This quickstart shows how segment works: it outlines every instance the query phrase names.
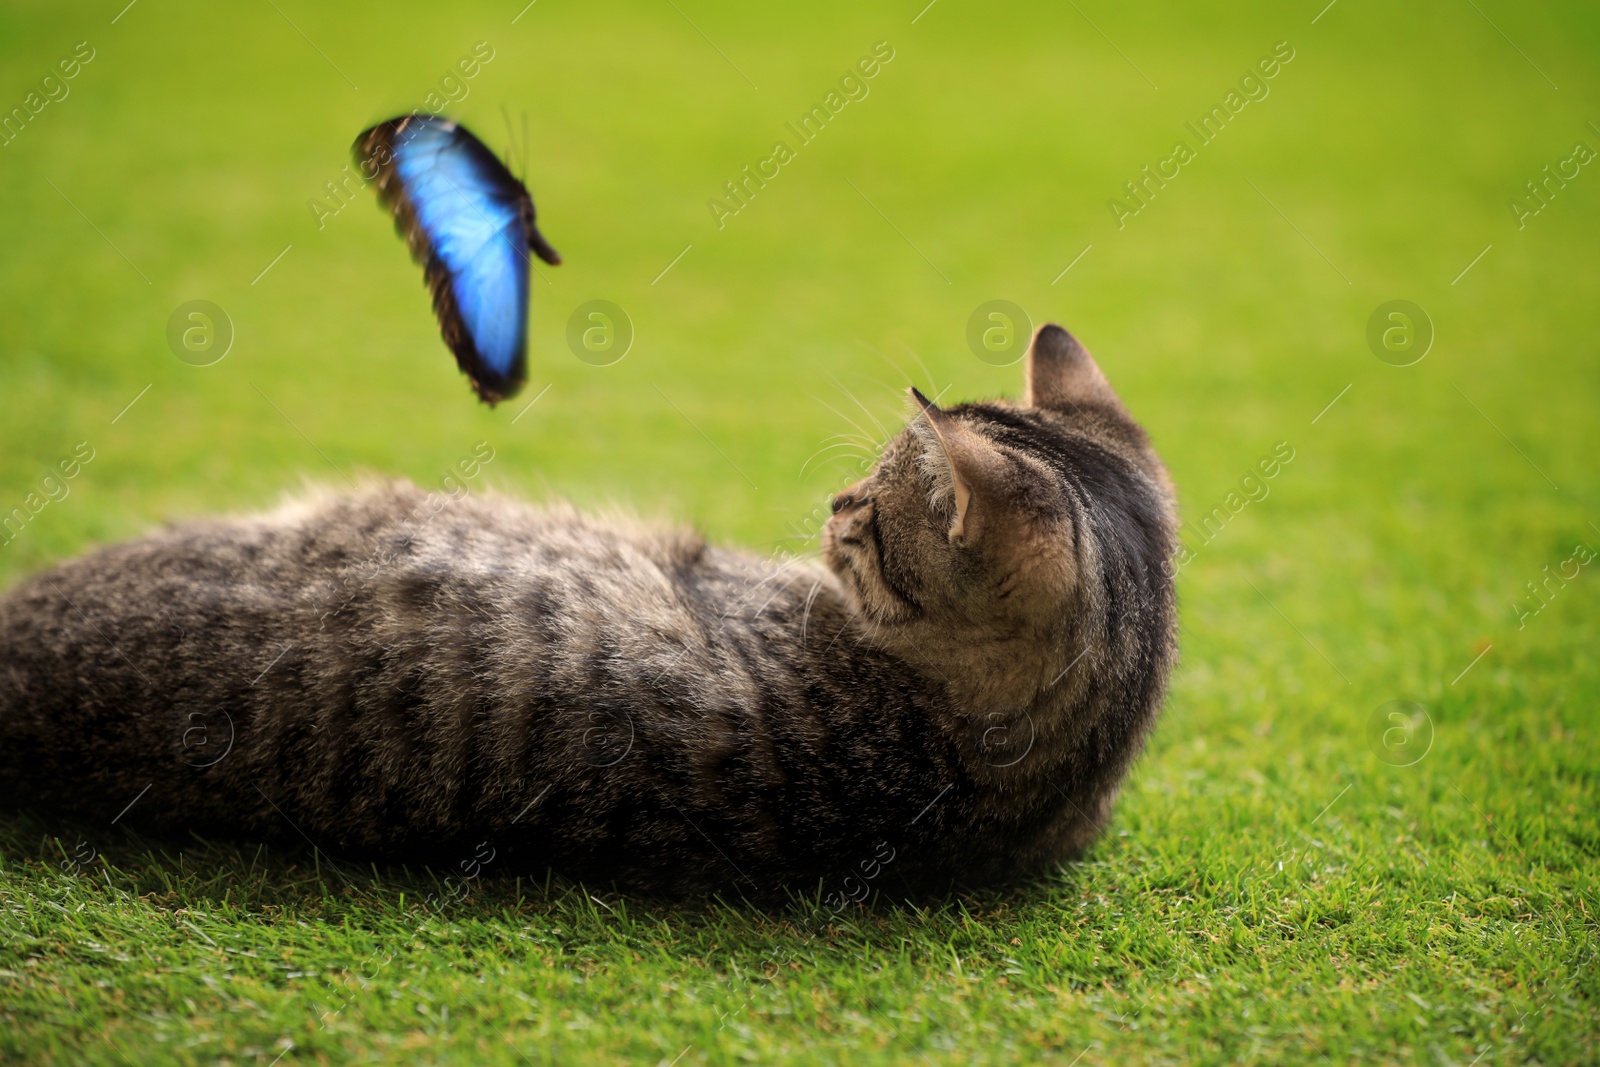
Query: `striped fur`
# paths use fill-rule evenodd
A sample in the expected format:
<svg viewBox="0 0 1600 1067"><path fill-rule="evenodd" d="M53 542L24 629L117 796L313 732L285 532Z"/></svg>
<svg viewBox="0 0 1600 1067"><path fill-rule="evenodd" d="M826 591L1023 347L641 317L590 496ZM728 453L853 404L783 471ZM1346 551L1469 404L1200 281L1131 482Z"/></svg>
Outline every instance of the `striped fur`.
<svg viewBox="0 0 1600 1067"><path fill-rule="evenodd" d="M693 536L486 496L440 501L403 482L305 499L267 515L192 523L63 564L0 597L0 794L41 811L108 820L138 797L121 821L151 831L311 841L337 855L444 862L493 850L495 870L556 871L600 884L665 895L876 890L918 893L1015 879L1075 855L1103 828L1117 787L1158 712L1175 649L1171 485L1148 444L1082 348L1058 327L1043 327L1029 352L1027 404L1000 401L920 410L870 476L840 495L824 534L823 561L770 562Z"/></svg>

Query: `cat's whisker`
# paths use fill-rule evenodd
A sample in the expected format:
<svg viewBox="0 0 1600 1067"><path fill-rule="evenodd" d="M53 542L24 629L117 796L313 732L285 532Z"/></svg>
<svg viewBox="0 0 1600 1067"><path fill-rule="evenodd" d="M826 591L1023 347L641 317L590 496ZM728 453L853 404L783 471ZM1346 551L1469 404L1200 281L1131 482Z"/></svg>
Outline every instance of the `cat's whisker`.
<svg viewBox="0 0 1600 1067"><path fill-rule="evenodd" d="M904 394L904 389L890 382L878 378L874 376L868 376L866 380L876 385L880 386L887 392L893 395L899 396ZM908 380L907 384L915 384Z"/></svg>
<svg viewBox="0 0 1600 1067"><path fill-rule="evenodd" d="M827 444L822 446L812 454L801 468L802 472L817 458L829 452L845 450L859 456L872 456L876 454L857 441L846 441Z"/></svg>
<svg viewBox="0 0 1600 1067"><path fill-rule="evenodd" d="M861 448L863 452L875 460L883 446L878 440L858 434L848 433L839 433L824 439L824 443L839 440L851 442Z"/></svg>
<svg viewBox="0 0 1600 1067"><path fill-rule="evenodd" d="M839 638L849 626L849 621L841 622L839 628L827 646L822 651L821 656L825 657Z"/></svg>
<svg viewBox="0 0 1600 1067"><path fill-rule="evenodd" d="M778 596L787 591L787 587L781 587L776 590L772 594L755 613L753 617L759 617L770 605Z"/></svg>
<svg viewBox="0 0 1600 1067"><path fill-rule="evenodd" d="M930 370L918 354L907 344L902 341L901 346L913 356L923 374L925 380L932 384L934 377Z"/></svg>
<svg viewBox="0 0 1600 1067"><path fill-rule="evenodd" d="M830 372L825 372L828 376L842 392L861 409L878 429L885 439L892 436L889 432L871 411L860 400L855 394Z"/></svg>
<svg viewBox="0 0 1600 1067"><path fill-rule="evenodd" d="M860 434L841 433L828 436L824 441L830 441L842 439L860 443L864 448L875 449L879 448L879 442L875 439Z"/></svg>
<svg viewBox="0 0 1600 1067"><path fill-rule="evenodd" d="M770 574L755 585L723 615L723 623L725 624L729 616L736 610L746 605L752 600L755 593L768 583L779 577L786 571L803 562L803 557L796 557L781 565ZM721 626L717 632L721 633Z"/></svg>
<svg viewBox="0 0 1600 1067"><path fill-rule="evenodd" d="M890 359L883 351L859 338L856 338L857 342L881 359L905 380L905 384L910 385L915 384L914 380L901 366Z"/></svg>
<svg viewBox="0 0 1600 1067"><path fill-rule="evenodd" d="M822 549L812 549L805 552L794 552L788 549L773 549L773 557L784 559L784 565L794 565L794 563L822 563Z"/></svg>
<svg viewBox="0 0 1600 1067"><path fill-rule="evenodd" d="M806 598L802 620L800 639L801 646L805 647L807 640L809 620L812 606L823 580L819 578L813 584Z"/></svg>
<svg viewBox="0 0 1600 1067"><path fill-rule="evenodd" d="M866 429L853 419L813 394L807 394L814 400L855 428L864 438L876 440Z"/></svg>
<svg viewBox="0 0 1600 1067"><path fill-rule="evenodd" d="M818 460L826 453L841 450L848 450L851 455L859 456L867 461L875 458L875 454L852 442L842 442L831 445L827 445L820 449L807 459L800 469L799 473L802 478L814 462Z"/></svg>

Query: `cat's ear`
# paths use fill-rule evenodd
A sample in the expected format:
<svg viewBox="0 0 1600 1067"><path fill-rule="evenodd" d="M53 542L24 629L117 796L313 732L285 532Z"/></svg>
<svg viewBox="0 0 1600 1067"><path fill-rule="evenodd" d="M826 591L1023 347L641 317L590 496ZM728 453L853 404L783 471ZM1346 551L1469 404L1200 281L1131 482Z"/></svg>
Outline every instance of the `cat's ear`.
<svg viewBox="0 0 1600 1067"><path fill-rule="evenodd" d="M1121 410L1122 405L1103 373L1085 348L1066 330L1056 324L1044 324L1035 332L1026 357L1025 405L1036 408L1059 409L1078 404L1093 404L1109 406Z"/></svg>
<svg viewBox="0 0 1600 1067"><path fill-rule="evenodd" d="M975 541L988 521L997 517L1003 495L1004 459L989 441L952 418L913 387L908 391L921 410L920 417L913 422L913 429L924 442L924 470L932 476L934 495L951 501L953 515L948 531L949 540L956 545L968 545Z"/></svg>

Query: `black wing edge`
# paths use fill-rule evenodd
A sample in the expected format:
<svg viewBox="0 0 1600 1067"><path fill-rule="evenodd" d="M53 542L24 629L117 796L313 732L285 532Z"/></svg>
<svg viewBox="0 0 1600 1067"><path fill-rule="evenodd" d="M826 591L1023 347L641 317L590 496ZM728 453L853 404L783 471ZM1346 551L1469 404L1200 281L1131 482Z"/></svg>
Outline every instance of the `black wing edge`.
<svg viewBox="0 0 1600 1067"><path fill-rule="evenodd" d="M381 122L360 133L351 148L361 177L374 184L381 204L390 210L396 231L405 241L414 261L422 266L442 338L481 401L492 407L516 394L525 382L526 345L510 375L499 375L482 357L464 323L452 291L450 272L436 253L395 170L395 149L416 129L437 117L424 113L414 113ZM457 139L465 136L467 145L490 160L520 197L522 218L531 248L548 263L559 264L560 258L533 226L534 208L526 188L469 132L451 120L438 119L449 123Z"/></svg>

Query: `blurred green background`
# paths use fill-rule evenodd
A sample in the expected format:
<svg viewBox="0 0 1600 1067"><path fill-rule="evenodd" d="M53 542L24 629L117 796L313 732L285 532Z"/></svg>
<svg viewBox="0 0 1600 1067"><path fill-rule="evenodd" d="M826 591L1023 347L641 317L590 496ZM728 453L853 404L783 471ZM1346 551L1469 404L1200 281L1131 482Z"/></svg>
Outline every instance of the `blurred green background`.
<svg viewBox="0 0 1600 1067"><path fill-rule="evenodd" d="M1026 1053L1131 1060L1596 1061L1596 590L1590 566L1534 602L1527 587L1600 540L1597 498L1600 169L1573 156L1600 148L1600 13L1592 5L1463 0L1275 4L739 4L710 0L379 5L107 3L63 6L15 0L0 13L0 108L25 110L0 141L0 514L29 508L28 522L0 551L0 582L171 518L266 505L306 484L396 473L433 484L481 440L496 450L478 484L673 517L760 551L807 551L808 513L859 468L841 433L880 439L903 422L906 383L955 399L1020 394L1020 369L980 360L966 340L974 309L1000 299L1072 329L1095 354L1172 469L1189 520L1211 513L1280 441L1294 450L1264 499L1245 505L1181 572L1184 656L1166 718L1091 861L1015 898L864 918L792 975L762 971L783 931L739 916L659 916L628 937L581 892L462 904L470 926L376 983L437 981L446 1019L394 1007L383 993L319 1031L316 992L270 968L244 993L199 985L211 948L181 924L261 950L299 936L324 975L355 969L352 922L374 937L409 905L379 887L359 907L299 883L305 857L281 858L270 876L211 848L208 882L170 853L96 839L105 873L59 870L77 830L21 821L0 834L5 1048L18 1058L267 1062L292 1032L296 1056L625 1061L1003 1060ZM441 343L419 275L368 189L330 199L358 130L423 103L482 41L494 54L447 109L500 151L527 127L524 173L563 265L535 278L529 389L495 411L477 404ZM567 348L568 317L595 298L624 308L637 336L624 360L593 367ZM168 317L191 299L217 303L236 333L225 359L195 368L168 347ZM1420 363L1393 367L1368 348L1368 318L1391 299L1420 305L1436 337ZM881 41L894 55L809 145L787 130ZM1294 58L1205 146L1188 130L1282 41ZM797 156L720 229L707 202L782 138ZM1109 202L1182 139L1197 155L1120 228ZM1391 700L1424 704L1409 750L1382 743ZM38 514L48 472L83 441L95 456ZM27 111L80 41L93 51L59 99ZM566 953L519 958L507 944L565 929ZM493 1016L515 990L539 1010Z"/></svg>

